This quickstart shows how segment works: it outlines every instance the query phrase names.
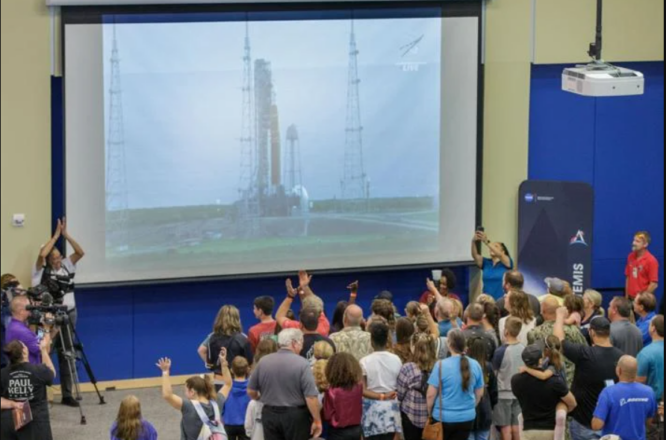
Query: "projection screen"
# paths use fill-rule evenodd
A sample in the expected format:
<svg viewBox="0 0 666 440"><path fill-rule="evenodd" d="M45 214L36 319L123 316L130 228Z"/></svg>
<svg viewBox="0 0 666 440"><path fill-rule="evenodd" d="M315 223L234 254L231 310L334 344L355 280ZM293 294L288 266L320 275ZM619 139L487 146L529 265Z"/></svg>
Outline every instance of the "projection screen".
<svg viewBox="0 0 666 440"><path fill-rule="evenodd" d="M78 270L78 283L89 284L285 273L301 268L324 270L397 267L470 262L470 243L477 221L481 98L480 15L475 7L429 3L407 6L379 3L362 7L300 4L281 10L264 5L265 10L212 5L186 8L64 8L65 208L70 230L88 251Z"/></svg>

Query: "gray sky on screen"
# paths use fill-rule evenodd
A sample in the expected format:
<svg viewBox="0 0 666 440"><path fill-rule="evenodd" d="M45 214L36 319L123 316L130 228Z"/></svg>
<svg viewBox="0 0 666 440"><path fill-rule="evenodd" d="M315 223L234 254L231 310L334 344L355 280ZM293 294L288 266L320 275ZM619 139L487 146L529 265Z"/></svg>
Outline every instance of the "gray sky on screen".
<svg viewBox="0 0 666 440"><path fill-rule="evenodd" d="M124 24L116 27L120 53L128 188L131 208L140 208L231 203L236 199L240 173L240 152L242 64L245 22ZM361 116L364 128L364 159L373 197L434 196L439 194L441 18L422 19L377 19L356 21L361 99ZM299 130L304 184L315 201L339 196L344 153L350 20L333 21L286 21L249 23L253 60L264 59L271 61L283 143L287 127L295 123ZM113 25L104 25L105 91L110 85L110 59ZM418 50L403 57L400 48L423 35ZM418 72L404 72L398 64L402 61L422 63ZM108 124L108 96L105 96L106 123Z"/></svg>

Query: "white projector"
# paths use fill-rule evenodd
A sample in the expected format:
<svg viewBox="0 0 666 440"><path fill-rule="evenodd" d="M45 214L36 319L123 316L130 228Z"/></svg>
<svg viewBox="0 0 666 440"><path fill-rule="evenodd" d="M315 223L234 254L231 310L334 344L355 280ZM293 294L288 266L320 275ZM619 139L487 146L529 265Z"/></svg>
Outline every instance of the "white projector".
<svg viewBox="0 0 666 440"><path fill-rule="evenodd" d="M566 68L562 75L562 87L564 91L588 97L607 97L643 95L645 90L645 79L642 73L628 69L605 64L594 63L586 66L578 66L574 68Z"/></svg>

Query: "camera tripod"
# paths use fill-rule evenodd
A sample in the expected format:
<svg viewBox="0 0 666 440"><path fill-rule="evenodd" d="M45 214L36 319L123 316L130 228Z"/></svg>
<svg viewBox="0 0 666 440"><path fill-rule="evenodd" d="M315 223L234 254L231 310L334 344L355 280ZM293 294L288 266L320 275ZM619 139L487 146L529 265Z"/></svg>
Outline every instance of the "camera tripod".
<svg viewBox="0 0 666 440"><path fill-rule="evenodd" d="M62 315L63 321L59 328L58 338L59 344L56 348L58 355L64 357L74 390L76 394L76 400L81 402L82 398L77 368L77 360L82 363L90 380L94 387L98 397L100 405L105 405L106 403L97 385L97 381L84 350L83 346L77 333L72 324L68 314L64 313ZM78 405L81 419L80 425L86 425L87 421L83 411L82 405Z"/></svg>

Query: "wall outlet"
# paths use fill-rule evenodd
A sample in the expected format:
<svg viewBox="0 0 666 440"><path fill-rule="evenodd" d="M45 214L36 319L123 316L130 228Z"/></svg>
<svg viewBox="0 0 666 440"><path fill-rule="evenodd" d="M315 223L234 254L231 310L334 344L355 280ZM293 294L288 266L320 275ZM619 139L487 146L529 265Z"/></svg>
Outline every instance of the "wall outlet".
<svg viewBox="0 0 666 440"><path fill-rule="evenodd" d="M14 214L12 220L12 225L19 228L24 227L26 219L24 214Z"/></svg>

